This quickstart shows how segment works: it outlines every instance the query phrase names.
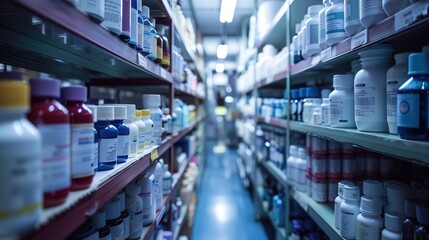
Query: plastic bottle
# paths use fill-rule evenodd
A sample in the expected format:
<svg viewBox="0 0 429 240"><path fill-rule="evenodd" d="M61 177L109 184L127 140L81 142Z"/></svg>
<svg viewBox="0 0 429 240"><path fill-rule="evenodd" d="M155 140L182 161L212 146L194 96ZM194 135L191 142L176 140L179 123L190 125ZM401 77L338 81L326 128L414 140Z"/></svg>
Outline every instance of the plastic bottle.
<svg viewBox="0 0 429 240"><path fill-rule="evenodd" d="M306 153L304 148L299 148L298 151L298 157L295 158L295 179L297 190L302 191L300 192L305 192L305 188L307 187L307 183L306 172L307 168Z"/></svg>
<svg viewBox="0 0 429 240"><path fill-rule="evenodd" d="M402 224L402 234L401 239L406 240L413 240L414 238L414 233L415 229L418 224L418 222L416 216L416 205L414 201L412 200L406 200L405 203L405 219Z"/></svg>
<svg viewBox="0 0 429 240"><path fill-rule="evenodd" d="M167 136L168 136L172 135L173 125L172 117L169 112L170 112L169 108L164 108L162 109L163 113L163 122L165 122L165 126L164 126Z"/></svg>
<svg viewBox="0 0 429 240"><path fill-rule="evenodd" d="M290 99L291 97L290 104L290 114L291 120L292 120L296 121L297 117L297 109L299 94L299 90L297 89L292 89L290 92Z"/></svg>
<svg viewBox="0 0 429 240"><path fill-rule="evenodd" d="M91 219L93 224L96 229L98 229L98 235L100 240L109 240L111 239L111 235L110 228L106 223L106 214L104 210L102 209L100 210L99 210L93 215Z"/></svg>
<svg viewBox="0 0 429 240"><path fill-rule="evenodd" d="M61 204L66 200L70 190L70 181L71 177L70 172L70 129L69 114L66 108L56 100L60 95L60 81L53 79L30 79L31 93L31 109L26 117L37 127L42 138L42 162L44 207L49 207Z"/></svg>
<svg viewBox="0 0 429 240"><path fill-rule="evenodd" d="M146 136L144 145L144 149L148 149L152 148L153 144L153 132L154 124L152 120L150 119L151 115L151 111L147 109L143 109L142 112L142 118L141 118L144 123L146 127L145 136Z"/></svg>
<svg viewBox="0 0 429 240"><path fill-rule="evenodd" d="M137 13L138 13L137 18L137 42L136 47L137 51L141 52L143 50L144 40L144 24L142 14L142 0L138 0Z"/></svg>
<svg viewBox="0 0 429 240"><path fill-rule="evenodd" d="M384 216L385 224L384 222L385 228L382 232L382 240L401 240L401 226L403 218L401 214L394 212L386 212Z"/></svg>
<svg viewBox="0 0 429 240"><path fill-rule="evenodd" d="M115 196L120 199L120 203L121 217L123 221L124 228L124 232L123 239L127 239L129 238L130 230L130 222L129 213L126 209L125 198L125 192L121 191L120 193Z"/></svg>
<svg viewBox="0 0 429 240"><path fill-rule="evenodd" d="M138 135L137 150L137 154L143 154L144 149L147 135L146 134L146 126L142 120L141 121L142 114L142 110L136 110L135 112L135 116L134 123L138 128Z"/></svg>
<svg viewBox="0 0 429 240"><path fill-rule="evenodd" d="M161 62L161 66L166 69L169 69L170 67L171 62L170 51L169 40L167 36L169 31L169 27L164 25L158 25L159 27L158 33L161 37L163 41L163 54Z"/></svg>
<svg viewBox="0 0 429 240"><path fill-rule="evenodd" d="M99 158L99 142L98 131L94 128L93 127L94 135L94 141L93 148L94 146L93 157L93 164L94 172L96 172L98 166ZM97 106L95 105L87 105L87 106L91 111L91 113L93 114L93 118L94 126L97 120Z"/></svg>
<svg viewBox="0 0 429 240"><path fill-rule="evenodd" d="M421 203L422 204L417 204L416 209L417 220L421 224L415 228L415 232L414 237L415 240L421 240L428 239L429 237L429 208L427 204Z"/></svg>
<svg viewBox="0 0 429 240"><path fill-rule="evenodd" d="M353 92L354 76L350 74L345 74L343 75L334 75L333 80L333 85L335 89L329 96L329 124L331 127L344 128L355 128L354 111L354 96Z"/></svg>
<svg viewBox="0 0 429 240"><path fill-rule="evenodd" d="M408 75L411 77L399 88L397 98L398 109L397 116L398 133L401 139L422 140L429 140L429 130L428 132L429 125L427 122L429 119L427 115L429 111L428 97L427 92L429 88L429 54L421 53L417 53L409 55L409 70Z"/></svg>
<svg viewBox="0 0 429 240"><path fill-rule="evenodd" d="M354 90L355 116L355 122L359 131L380 132L387 132L388 128L386 118L386 74L388 69L391 64L391 56L393 52L392 46L381 44L370 49L359 53L361 57L361 62L363 67L356 75L354 81L355 86Z"/></svg>
<svg viewBox="0 0 429 240"><path fill-rule="evenodd" d="M147 109L150 109L151 113L151 117L150 118L153 122L153 130L152 134L153 138L153 144L156 145L161 145L162 141L162 137L161 139L162 133L162 110L160 109L161 103L161 96L156 94L144 94L143 97L143 107Z"/></svg>
<svg viewBox="0 0 429 240"><path fill-rule="evenodd" d="M142 178L138 180L137 184L141 186L141 190L140 197L142 198L143 208L143 225L145 226L149 225L153 222L154 218L154 200L153 202L154 197L153 195L154 175L151 173L146 173Z"/></svg>
<svg viewBox="0 0 429 240"><path fill-rule="evenodd" d="M156 61L157 59L157 33L155 29L155 22L154 18L150 18L149 20L151 24L150 33L150 44L151 52L147 57L153 61Z"/></svg>
<svg viewBox="0 0 429 240"><path fill-rule="evenodd" d="M154 181L154 191L155 205L155 209L158 210L162 207L163 191L163 167L161 162L159 161L157 161L154 165L153 169Z"/></svg>
<svg viewBox="0 0 429 240"><path fill-rule="evenodd" d="M306 90L306 95L305 102L303 105L303 122L307 122L306 123L310 122L310 117L312 112L313 104L318 105L320 106L321 102L320 95L320 89L317 87L307 87Z"/></svg>
<svg viewBox="0 0 429 240"><path fill-rule="evenodd" d="M383 220L381 216L382 212L382 202L380 198L374 198L366 196L362 196L360 204L360 213L357 217L356 239L373 239L375 240L380 239L380 234L383 228Z"/></svg>
<svg viewBox="0 0 429 240"><path fill-rule="evenodd" d="M104 171L113 169L117 162L117 154L118 136L118 132L117 128L112 125L114 118L114 106L97 106L97 122L94 127L97 129L99 140L99 161L97 171Z"/></svg>
<svg viewBox="0 0 429 240"><path fill-rule="evenodd" d="M104 20L101 25L116 35L120 35L122 31L122 0L104 0Z"/></svg>
<svg viewBox="0 0 429 240"><path fill-rule="evenodd" d="M318 18L319 11L320 11L325 7L322 5L313 5L309 7L308 8L308 12L307 12L310 17L309 18L306 22L306 31L307 31L305 36L306 38L306 43L307 53L310 57L311 56L321 51L318 40L319 26L319 16Z"/></svg>
<svg viewBox="0 0 429 240"><path fill-rule="evenodd" d="M302 32L302 39L301 37L302 44L301 42L302 47L301 51L303 59L306 59L311 56L307 54L307 38L306 40L307 29L306 22L310 17L307 13L304 17L303 21L301 22Z"/></svg>
<svg viewBox="0 0 429 240"><path fill-rule="evenodd" d="M20 234L24 233L32 229L42 213L43 197L42 154L42 140L40 134L36 128L26 119L26 115L29 110L30 102L30 89L28 84L22 81L20 73L8 72L10 73L2 72L0 76L0 160L2 168L0 176L0 211L3 217L0 218L0 238L11 239L18 239ZM18 171L23 174L17 174Z"/></svg>
<svg viewBox="0 0 429 240"><path fill-rule="evenodd" d="M149 20L150 16L150 11L149 7L143 5L142 10L143 26L143 35L144 33L143 39L142 54L146 56L152 53L151 51L150 32L152 26Z"/></svg>
<svg viewBox="0 0 429 240"><path fill-rule="evenodd" d="M387 16L382 6L382 0L360 0L360 20L364 28L368 28L372 26L386 18Z"/></svg>
<svg viewBox="0 0 429 240"><path fill-rule="evenodd" d="M137 147L139 134L139 130L138 126L134 123L135 115L135 105L133 104L125 104L123 105L127 107L127 119L124 120L124 125L128 127L130 131L130 135L129 148L128 158L132 158L136 157L137 153Z"/></svg>
<svg viewBox="0 0 429 240"><path fill-rule="evenodd" d="M344 202L342 202L340 207L341 211L341 224L340 233L342 237L349 239L355 239L356 235L356 226L357 216L360 212L359 208L360 192L358 186L353 186L345 185L343 188L343 194Z"/></svg>
<svg viewBox="0 0 429 240"><path fill-rule="evenodd" d="M114 120L112 123L113 126L117 128L118 132L117 155L117 163L125 163L129 156L131 136L130 135L130 129L124 122L127 118L127 107L125 106L118 105L114 105Z"/></svg>
<svg viewBox="0 0 429 240"><path fill-rule="evenodd" d="M345 25L345 30L348 36L351 37L364 29L360 21L360 11L359 0L345 0L344 3L345 16L345 20L344 27Z"/></svg>
<svg viewBox="0 0 429 240"><path fill-rule="evenodd" d="M91 185L94 174L93 158L94 154L94 130L93 116L89 108L84 103L87 99L87 91L86 87L80 86L70 86L61 88L61 95L63 100L66 101L65 106L69 112L70 116L71 130L71 167L72 185L71 190L79 190L87 188ZM80 141L80 139L87 139L87 141Z"/></svg>
<svg viewBox="0 0 429 240"><path fill-rule="evenodd" d="M141 192L141 187L138 185L132 184L127 186L125 190L126 194L126 208L129 214L129 239L140 239L143 231L143 203L141 198L139 195Z"/></svg>
<svg viewBox="0 0 429 240"><path fill-rule="evenodd" d="M373 198L380 198L382 195L383 190L383 186L381 182L374 180L365 180L363 183L363 194L366 196Z"/></svg>
<svg viewBox="0 0 429 240"><path fill-rule="evenodd" d="M295 26L295 34L292 39L292 49L294 49L290 52L292 52L293 63L295 64L302 60L301 59L301 58L299 50L298 35L299 32L301 27L300 23L297 23Z"/></svg>
<svg viewBox="0 0 429 240"><path fill-rule="evenodd" d="M176 115L176 119L173 124L173 133L176 134L180 131L182 130L183 114L183 113L182 109L180 105L180 101L179 101L175 99L173 102L173 106L175 115Z"/></svg>
<svg viewBox="0 0 429 240"><path fill-rule="evenodd" d="M131 21L131 0L122 0L122 17L121 32L119 38L124 41L127 42L129 41L130 37L130 31L131 25L130 27Z"/></svg>
<svg viewBox="0 0 429 240"><path fill-rule="evenodd" d="M304 15L304 17L301 22L300 25L300 31L298 33L298 46L301 58L302 59L304 59L305 51L305 22L308 18L308 15Z"/></svg>
<svg viewBox="0 0 429 240"><path fill-rule="evenodd" d="M158 33L156 22L156 19L152 18L151 20L153 24L153 27L156 33L155 37L156 39L156 57L155 62L159 64L161 63L163 58L163 54L164 42L162 38Z"/></svg>
<svg viewBox="0 0 429 240"><path fill-rule="evenodd" d="M328 47L327 43L326 42L326 11L331 5L329 0L323 0L323 4L324 6L319 12L318 16L319 22L319 26L318 41L319 45L322 50Z"/></svg>
<svg viewBox="0 0 429 240"><path fill-rule="evenodd" d="M394 56L396 64L390 68L387 73L386 95L387 99L386 98L387 106L387 120L389 131L389 133L393 134L397 134L397 92L400 86L404 84L408 78L408 60L410 53L399 53Z"/></svg>
<svg viewBox="0 0 429 240"><path fill-rule="evenodd" d="M105 4L105 0L80 0L80 2L78 8L81 11L85 13L93 20L97 23L101 23L104 21L105 13L105 7L104 9Z"/></svg>
<svg viewBox="0 0 429 240"><path fill-rule="evenodd" d="M344 28L344 0L331 0L332 6L329 7L326 11L326 43L330 46L336 45L338 43L347 38L347 35Z"/></svg>
<svg viewBox="0 0 429 240"><path fill-rule="evenodd" d="M305 104L307 96L306 95L306 88L299 88L299 98L297 110L297 121L303 121L303 105Z"/></svg>
<svg viewBox="0 0 429 240"><path fill-rule="evenodd" d="M164 164L163 167L163 195L167 195L170 194L172 186L172 176L170 172L169 171L169 166L168 164Z"/></svg>
<svg viewBox="0 0 429 240"><path fill-rule="evenodd" d="M297 146L293 145L292 144L289 148L289 156L287 160L287 172L286 174L289 185L294 186L296 185L296 176L297 178L296 171L296 162L297 162L296 158L298 155L298 150Z"/></svg>
<svg viewBox="0 0 429 240"><path fill-rule="evenodd" d="M388 184L387 187L386 192L388 203L388 204L385 208L386 213L387 212L397 212L401 214L401 215L405 215L405 203L408 187L407 185L403 184Z"/></svg>
<svg viewBox="0 0 429 240"><path fill-rule="evenodd" d="M138 0L131 0L131 10L130 15L131 19L130 24L130 38L128 42L128 43L131 47L135 47L137 46L138 38L138 15L139 17L138 10Z"/></svg>
<svg viewBox="0 0 429 240"><path fill-rule="evenodd" d="M111 237L112 240L120 240L125 239L124 236L124 223L122 218L121 217L121 208L120 199L116 197L115 197L109 201L105 206L106 218L106 222L109 227L110 227Z"/></svg>
<svg viewBox="0 0 429 240"><path fill-rule="evenodd" d="M341 181L339 182L338 183L338 195L335 199L334 210L334 224L337 229L341 229L341 208L340 210L341 205L344 201L343 195L344 191L344 186L348 185L350 186L352 186L355 185L351 182L347 181Z"/></svg>
<svg viewBox="0 0 429 240"><path fill-rule="evenodd" d="M386 15L391 16L400 11L411 5L411 3L410 1L398 0L382 0L382 4L384 11L388 14Z"/></svg>
<svg viewBox="0 0 429 240"><path fill-rule="evenodd" d="M329 125L329 117L330 103L330 99L328 98L324 98L322 99L321 110L321 114L322 118L321 121L321 125L325 125L325 126Z"/></svg>

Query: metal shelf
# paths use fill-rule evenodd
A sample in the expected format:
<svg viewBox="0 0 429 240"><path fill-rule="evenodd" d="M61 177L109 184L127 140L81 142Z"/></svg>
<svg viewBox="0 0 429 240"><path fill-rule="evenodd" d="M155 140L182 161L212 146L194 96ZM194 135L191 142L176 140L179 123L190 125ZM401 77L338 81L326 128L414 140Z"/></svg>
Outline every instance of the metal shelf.
<svg viewBox="0 0 429 240"><path fill-rule="evenodd" d="M191 96L197 98L201 100L204 100L204 96L199 93L196 91L189 88L184 84L174 83L174 87L176 91L180 94ZM176 93L175 95L177 95Z"/></svg>
<svg viewBox="0 0 429 240"><path fill-rule="evenodd" d="M182 231L184 226L186 225L185 222L187 220L189 207L186 204L181 206L180 211L182 213L177 221L176 226L174 229L173 233L173 237L172 240L174 240L178 239L180 232Z"/></svg>

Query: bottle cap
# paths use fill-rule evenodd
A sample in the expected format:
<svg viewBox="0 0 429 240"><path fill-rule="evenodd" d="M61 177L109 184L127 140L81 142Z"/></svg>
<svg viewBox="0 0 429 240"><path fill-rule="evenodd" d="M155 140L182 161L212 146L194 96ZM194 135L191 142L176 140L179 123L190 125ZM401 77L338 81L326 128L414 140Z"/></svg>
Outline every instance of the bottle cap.
<svg viewBox="0 0 429 240"><path fill-rule="evenodd" d="M334 88L338 87L353 88L354 84L354 75L350 74L343 74L339 75L334 75L333 78L333 86Z"/></svg>
<svg viewBox="0 0 429 240"><path fill-rule="evenodd" d="M161 96L157 94L144 94L143 97L143 107L146 108L157 108L161 106Z"/></svg>
<svg viewBox="0 0 429 240"><path fill-rule="evenodd" d="M385 215L384 219L385 221L385 227L391 230L398 231L400 231L402 228L402 223L404 218L401 213L395 212L386 212Z"/></svg>
<svg viewBox="0 0 429 240"><path fill-rule="evenodd" d="M136 110L135 113L135 117L137 118L141 118L142 116L142 110Z"/></svg>
<svg viewBox="0 0 429 240"><path fill-rule="evenodd" d="M298 99L299 97L299 90L298 89L295 89L291 90L290 94L292 95L290 95L291 99Z"/></svg>
<svg viewBox="0 0 429 240"><path fill-rule="evenodd" d="M427 45L423 47L422 50L423 53L429 53L429 45Z"/></svg>
<svg viewBox="0 0 429 240"><path fill-rule="evenodd" d="M320 98L320 91L318 87L307 87L305 91L306 91L306 98Z"/></svg>
<svg viewBox="0 0 429 240"><path fill-rule="evenodd" d="M298 154L298 149L296 145L290 145L289 150L290 156L296 157Z"/></svg>
<svg viewBox="0 0 429 240"><path fill-rule="evenodd" d="M343 198L344 188L344 186L352 186L355 184L349 181L341 181L339 182L338 183L338 195L342 198Z"/></svg>
<svg viewBox="0 0 429 240"><path fill-rule="evenodd" d="M400 184L402 184L398 181L392 180L385 180L387 181L383 181L383 196L387 196L387 188L389 185Z"/></svg>
<svg viewBox="0 0 429 240"><path fill-rule="evenodd" d="M117 105L112 106L114 107L114 119L117 120L123 120L127 119L127 107L125 106Z"/></svg>
<svg viewBox="0 0 429 240"><path fill-rule="evenodd" d="M142 17L145 19L149 19L150 17L150 11L149 7L148 7L144 5L142 7Z"/></svg>
<svg viewBox="0 0 429 240"><path fill-rule="evenodd" d="M408 75L423 74L429 74L429 53L414 53L409 56L408 71Z"/></svg>
<svg viewBox="0 0 429 240"><path fill-rule="evenodd" d="M119 218L121 214L120 205L120 199L116 197L113 198L113 199L108 202L105 206L106 218L107 220L111 220Z"/></svg>
<svg viewBox="0 0 429 240"><path fill-rule="evenodd" d="M308 6L307 13L310 15L314 15L318 14L320 10L325 6L321 5L313 5L309 7Z"/></svg>
<svg viewBox="0 0 429 240"><path fill-rule="evenodd" d="M416 215L418 222L425 225L429 225L429 208L428 204L417 204L416 207Z"/></svg>
<svg viewBox="0 0 429 240"><path fill-rule="evenodd" d="M411 217L416 217L416 202L415 204L414 200L406 200L405 203L405 215Z"/></svg>
<svg viewBox="0 0 429 240"><path fill-rule="evenodd" d="M150 117L151 113L152 112L148 109L143 109L142 112L142 116L146 117Z"/></svg>
<svg viewBox="0 0 429 240"><path fill-rule="evenodd" d="M30 102L30 88L27 82L17 80L9 79L5 81L0 79L0 108L19 108L28 109Z"/></svg>
<svg viewBox="0 0 429 240"><path fill-rule="evenodd" d="M343 188L343 198L346 200L355 201L359 201L360 197L360 191L358 187L357 186L345 185Z"/></svg>
<svg viewBox="0 0 429 240"><path fill-rule="evenodd" d="M307 156L305 148L301 147L298 148L298 153L297 157L304 160L306 159L306 154Z"/></svg>
<svg viewBox="0 0 429 240"><path fill-rule="evenodd" d="M135 114L136 108L134 104L119 104L120 106L124 106L126 107L127 119L129 120L133 120L135 118Z"/></svg>
<svg viewBox="0 0 429 240"><path fill-rule="evenodd" d="M163 171L166 172L168 171L169 167L169 165L168 164L164 164L163 167Z"/></svg>
<svg viewBox="0 0 429 240"><path fill-rule="evenodd" d="M382 202L380 198L376 197L363 196L361 197L360 206L360 212L370 215L375 215L380 216L382 213Z"/></svg>
<svg viewBox="0 0 429 240"><path fill-rule="evenodd" d="M382 196L383 186L381 182L374 180L365 180L363 183L363 194L369 197L380 197Z"/></svg>
<svg viewBox="0 0 429 240"><path fill-rule="evenodd" d="M97 120L100 121L110 121L114 120L114 107L112 106L107 106L103 105L101 106L97 106Z"/></svg>
<svg viewBox="0 0 429 240"><path fill-rule="evenodd" d="M306 88L299 88L299 98L302 99L306 98L307 97L306 92Z"/></svg>
<svg viewBox="0 0 429 240"><path fill-rule="evenodd" d="M167 115L170 114L170 109L168 108L162 108L162 110L163 114Z"/></svg>
<svg viewBox="0 0 429 240"><path fill-rule="evenodd" d="M60 81L56 79L42 78L33 78L29 80L31 89L31 96L40 97L48 97L59 98L60 94Z"/></svg>
<svg viewBox="0 0 429 240"><path fill-rule="evenodd" d="M398 53L394 55L394 57L396 64L401 63L407 63L409 58L409 55L412 54L408 52L406 53Z"/></svg>
<svg viewBox="0 0 429 240"><path fill-rule="evenodd" d="M387 198L389 203L399 203L403 204L405 201L407 193L407 189L408 191L407 185L401 184L388 184L387 187Z"/></svg>
<svg viewBox="0 0 429 240"><path fill-rule="evenodd" d="M132 196L136 196L140 194L141 192L141 186L135 184L132 184L128 185L125 189L125 193L128 195Z"/></svg>
<svg viewBox="0 0 429 240"><path fill-rule="evenodd" d="M93 117L93 121L94 123L97 122L97 106L95 105L87 104L86 106L90 109Z"/></svg>
<svg viewBox="0 0 429 240"><path fill-rule="evenodd" d="M75 85L77 86L73 86L63 87L61 89L61 98L64 100L69 101L73 101L86 102L87 100L87 88L83 86L79 86Z"/></svg>
<svg viewBox="0 0 429 240"><path fill-rule="evenodd" d="M321 90L321 96L322 100L324 98L329 98L329 95L332 91L332 89L325 89L327 88Z"/></svg>
<svg viewBox="0 0 429 240"><path fill-rule="evenodd" d="M120 208L121 212L125 210L125 194L123 191L116 195L116 196L120 201Z"/></svg>
<svg viewBox="0 0 429 240"><path fill-rule="evenodd" d="M106 214L104 210L102 209L101 209L97 211L96 212L91 218L92 222L97 229L104 228L102 227L106 226Z"/></svg>
<svg viewBox="0 0 429 240"><path fill-rule="evenodd" d="M152 17L150 19L151 24L152 22L152 27L155 28L156 28L156 19Z"/></svg>

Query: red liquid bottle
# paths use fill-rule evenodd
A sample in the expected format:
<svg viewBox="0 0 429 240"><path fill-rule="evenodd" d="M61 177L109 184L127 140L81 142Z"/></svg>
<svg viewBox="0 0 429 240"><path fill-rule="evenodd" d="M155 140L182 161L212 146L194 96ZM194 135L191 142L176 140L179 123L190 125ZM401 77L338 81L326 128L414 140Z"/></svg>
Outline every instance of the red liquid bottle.
<svg viewBox="0 0 429 240"><path fill-rule="evenodd" d="M60 81L53 79L30 79L31 91L31 110L26 117L37 127L42 137L42 162L44 202L44 207L49 207L61 204L66 200L70 190L70 131L69 114L66 108L56 100L60 95Z"/></svg>
<svg viewBox="0 0 429 240"><path fill-rule="evenodd" d="M89 108L84 103L87 99L87 91L86 87L80 86L71 86L61 88L61 98L65 101L65 105L70 114L71 132L71 173L72 183L71 190L79 190L88 188L91 185L94 174L94 162L93 158L94 154L94 131L93 116Z"/></svg>

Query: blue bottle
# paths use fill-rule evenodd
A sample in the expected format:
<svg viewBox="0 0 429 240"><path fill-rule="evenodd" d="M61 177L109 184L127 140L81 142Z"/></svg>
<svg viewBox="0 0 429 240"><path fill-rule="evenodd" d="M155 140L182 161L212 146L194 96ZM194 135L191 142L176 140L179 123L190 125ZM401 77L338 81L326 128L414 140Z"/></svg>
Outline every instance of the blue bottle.
<svg viewBox="0 0 429 240"><path fill-rule="evenodd" d="M144 56L151 54L151 31L152 25L149 19L150 15L150 10L147 6L143 6L142 9L142 14L141 14L143 21L143 33L144 33L143 37L143 41L142 52Z"/></svg>
<svg viewBox="0 0 429 240"><path fill-rule="evenodd" d="M151 53L147 56L150 60L155 61L157 57L157 32L155 29L155 22L154 18L151 18L150 20L151 24L150 35L150 45Z"/></svg>
<svg viewBox="0 0 429 240"><path fill-rule="evenodd" d="M96 130L98 131L99 143L99 158L97 171L102 171L109 170L113 169L117 162L117 152L118 134L118 130L111 124L114 119L114 106L97 106L97 122L95 125Z"/></svg>
<svg viewBox="0 0 429 240"><path fill-rule="evenodd" d="M130 146L130 131L129 127L124 124L124 121L127 117L127 107L123 105L114 105L114 120L112 124L118 131L117 154L117 163L119 164L127 162Z"/></svg>
<svg viewBox="0 0 429 240"><path fill-rule="evenodd" d="M414 53L409 56L409 64L408 75L411 77L399 88L397 98L397 121L398 133L401 139L420 140L426 141L429 140L429 125L428 120L429 108L429 96L428 98L429 90L429 54L421 53Z"/></svg>

